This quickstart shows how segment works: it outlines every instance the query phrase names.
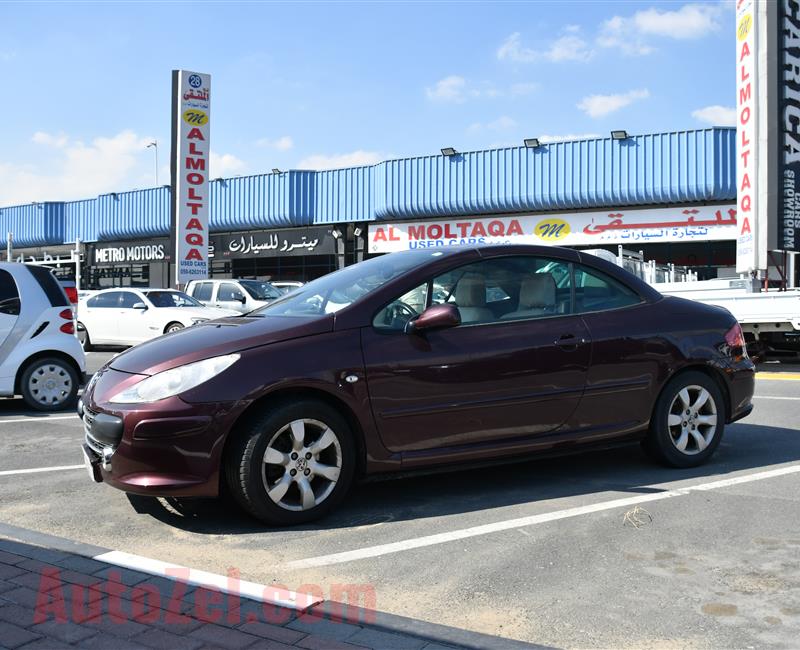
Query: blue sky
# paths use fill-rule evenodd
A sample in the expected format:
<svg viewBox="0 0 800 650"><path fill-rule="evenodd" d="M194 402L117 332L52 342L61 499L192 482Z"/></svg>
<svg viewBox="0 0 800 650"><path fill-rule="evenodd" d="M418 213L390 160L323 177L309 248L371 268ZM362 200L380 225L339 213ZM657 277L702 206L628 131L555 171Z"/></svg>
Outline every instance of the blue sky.
<svg viewBox="0 0 800 650"><path fill-rule="evenodd" d="M645 133L732 123L735 94L733 2L551 2L149 3L0 3L0 206L36 200L67 200L155 185L153 151L145 145L156 138L160 148L160 184L167 183L171 68L185 68L212 74L212 177L262 173L277 168L324 168L372 163L385 158L430 154L447 145L463 151L521 143L523 137L603 135L616 128Z"/></svg>

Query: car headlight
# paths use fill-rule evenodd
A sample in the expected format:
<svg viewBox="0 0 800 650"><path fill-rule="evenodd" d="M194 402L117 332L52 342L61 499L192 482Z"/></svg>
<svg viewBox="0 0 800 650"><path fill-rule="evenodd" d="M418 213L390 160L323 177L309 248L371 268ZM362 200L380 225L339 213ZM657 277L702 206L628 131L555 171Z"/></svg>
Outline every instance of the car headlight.
<svg viewBox="0 0 800 650"><path fill-rule="evenodd" d="M196 324L208 321L210 319L206 318L200 317L198 318L191 318L193 324Z"/></svg>
<svg viewBox="0 0 800 650"><path fill-rule="evenodd" d="M129 388L113 396L109 401L113 403L140 403L153 402L177 395L193 388L205 382L219 374L228 368L240 358L240 354L236 353L194 362L161 372L146 378Z"/></svg>

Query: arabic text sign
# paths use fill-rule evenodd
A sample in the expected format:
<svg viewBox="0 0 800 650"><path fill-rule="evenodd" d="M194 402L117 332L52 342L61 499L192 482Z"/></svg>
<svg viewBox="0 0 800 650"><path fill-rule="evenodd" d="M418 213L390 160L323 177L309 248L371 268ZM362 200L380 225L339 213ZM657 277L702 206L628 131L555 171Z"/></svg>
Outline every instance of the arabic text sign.
<svg viewBox="0 0 800 650"><path fill-rule="evenodd" d="M211 238L215 259L226 259L281 256L329 255L335 254L334 240L330 233L330 228L321 227L236 233L215 235Z"/></svg>
<svg viewBox="0 0 800 650"><path fill-rule="evenodd" d="M176 281L181 284L193 279L208 278L208 244L209 181L210 113L210 75L178 70L176 125L177 142L173 143L173 150L177 152L175 181L176 219Z"/></svg>
<svg viewBox="0 0 800 650"><path fill-rule="evenodd" d="M390 224L374 224L369 226L369 249L371 253L391 252L409 249L491 243L526 244L549 244L569 246L620 244L633 246L650 242L655 243L689 241L734 240L737 233L736 211L733 205L721 205L618 211L586 212L567 214L525 215L471 218L416 222L398 222Z"/></svg>

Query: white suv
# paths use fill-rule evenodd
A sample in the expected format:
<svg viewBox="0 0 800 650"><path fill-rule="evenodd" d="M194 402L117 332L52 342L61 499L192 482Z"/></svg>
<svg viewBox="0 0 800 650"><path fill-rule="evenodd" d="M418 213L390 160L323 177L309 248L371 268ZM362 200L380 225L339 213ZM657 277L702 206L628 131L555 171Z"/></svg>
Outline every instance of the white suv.
<svg viewBox="0 0 800 650"><path fill-rule="evenodd" d="M85 371L85 355L75 334L74 317L70 302L58 281L48 267L14 263L0 263L0 396L22 395L27 404L37 410L52 411L70 407L75 402L79 386Z"/></svg>
<svg viewBox="0 0 800 650"><path fill-rule="evenodd" d="M186 293L207 306L234 310L244 314L273 302L284 295L268 282L263 280L237 279L209 279L207 280L194 280L189 282L186 288Z"/></svg>

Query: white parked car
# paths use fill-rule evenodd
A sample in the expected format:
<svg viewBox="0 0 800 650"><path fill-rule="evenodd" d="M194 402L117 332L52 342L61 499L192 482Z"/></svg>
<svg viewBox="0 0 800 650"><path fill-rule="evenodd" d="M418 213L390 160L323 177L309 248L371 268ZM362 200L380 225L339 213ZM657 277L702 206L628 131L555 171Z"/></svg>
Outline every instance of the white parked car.
<svg viewBox="0 0 800 650"><path fill-rule="evenodd" d="M88 298L79 302L78 311L78 336L86 351L90 351L93 345L117 345L130 346L205 321L240 314L235 311L206 307L183 292L167 289L116 288L98 291Z"/></svg>
<svg viewBox="0 0 800 650"><path fill-rule="evenodd" d="M85 373L85 355L75 334L75 327L71 305L64 290L48 267L16 263L0 263L0 396L21 395L28 405L38 410L51 411L70 407L76 400L78 389Z"/></svg>
<svg viewBox="0 0 800 650"><path fill-rule="evenodd" d="M286 294L304 285L304 283L299 281L271 281L270 284L277 289L283 294Z"/></svg>
<svg viewBox="0 0 800 650"><path fill-rule="evenodd" d="M269 282L262 280L236 279L210 279L206 280L194 280L189 282L186 288L188 294L205 305L212 307L234 310L239 313L247 313L266 305L280 298L283 294Z"/></svg>

